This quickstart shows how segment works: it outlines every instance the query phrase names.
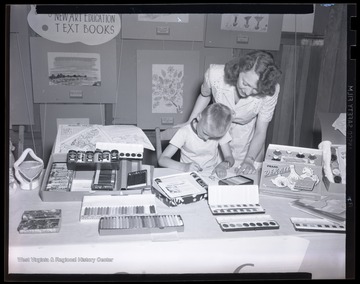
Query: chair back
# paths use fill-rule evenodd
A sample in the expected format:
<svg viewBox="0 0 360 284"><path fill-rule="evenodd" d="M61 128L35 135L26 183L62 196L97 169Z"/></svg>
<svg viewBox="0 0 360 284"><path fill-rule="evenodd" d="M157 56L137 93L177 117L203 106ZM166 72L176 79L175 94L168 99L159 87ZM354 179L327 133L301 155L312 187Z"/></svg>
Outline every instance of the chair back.
<svg viewBox="0 0 360 284"><path fill-rule="evenodd" d="M179 128L169 128L164 130L160 130L160 128L156 126L155 131L155 148L156 152L157 164L158 164L159 159L163 151L169 143L171 139L175 134ZM172 157L176 160L180 160L180 151L179 151Z"/></svg>

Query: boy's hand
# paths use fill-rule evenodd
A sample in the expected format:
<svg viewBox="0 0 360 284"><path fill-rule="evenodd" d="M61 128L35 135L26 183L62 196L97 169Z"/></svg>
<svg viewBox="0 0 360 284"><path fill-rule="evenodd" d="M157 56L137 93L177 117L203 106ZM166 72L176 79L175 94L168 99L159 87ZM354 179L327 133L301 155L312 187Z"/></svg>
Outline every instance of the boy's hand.
<svg viewBox="0 0 360 284"><path fill-rule="evenodd" d="M226 164L222 162L223 163L218 164L215 168L211 175L215 172L220 179L225 178L227 175L227 164Z"/></svg>
<svg viewBox="0 0 360 284"><path fill-rule="evenodd" d="M194 162L190 163L183 164L186 166L184 166L184 170L185 172L194 171L202 171L202 169L199 164L198 164Z"/></svg>

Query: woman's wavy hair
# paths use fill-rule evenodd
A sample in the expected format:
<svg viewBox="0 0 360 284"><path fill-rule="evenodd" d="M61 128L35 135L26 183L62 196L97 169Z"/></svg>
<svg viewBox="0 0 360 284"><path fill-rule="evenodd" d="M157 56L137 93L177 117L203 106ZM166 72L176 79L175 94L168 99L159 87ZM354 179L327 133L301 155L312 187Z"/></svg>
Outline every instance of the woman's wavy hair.
<svg viewBox="0 0 360 284"><path fill-rule="evenodd" d="M259 95L268 95L272 96L275 92L275 87L282 73L280 69L276 65L272 54L268 52L260 50L262 51L254 51L249 53L242 57L234 59L226 63L224 68L225 74L225 78L226 82L232 85L236 86L239 75L241 72L245 72L253 69L259 77L258 85L257 87Z"/></svg>

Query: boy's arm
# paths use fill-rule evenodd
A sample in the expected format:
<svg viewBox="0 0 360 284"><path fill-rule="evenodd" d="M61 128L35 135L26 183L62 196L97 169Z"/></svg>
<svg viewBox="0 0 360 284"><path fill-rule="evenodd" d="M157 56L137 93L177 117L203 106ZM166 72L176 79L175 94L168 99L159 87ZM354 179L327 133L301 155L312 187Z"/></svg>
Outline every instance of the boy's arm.
<svg viewBox="0 0 360 284"><path fill-rule="evenodd" d="M200 171L202 170L200 166L196 163L195 162L189 163L184 163L173 160L172 157L176 152L179 148L171 144L169 144L163 152L160 157L158 162L160 166L175 169L181 171L187 172L188 171Z"/></svg>
<svg viewBox="0 0 360 284"><path fill-rule="evenodd" d="M231 168L234 164L235 163L235 159L233 157L231 149L229 143L224 144L220 145L224 157L224 161L221 162L217 165L212 173L216 173L219 178L223 178L226 177L227 173L227 169Z"/></svg>
<svg viewBox="0 0 360 284"><path fill-rule="evenodd" d="M170 143L162 153L160 157L158 162L161 167L164 167L176 169L182 171L184 170L184 164L180 162L176 161L172 159L173 155L180 149Z"/></svg>
<svg viewBox="0 0 360 284"><path fill-rule="evenodd" d="M229 143L224 144L220 145L222 153L223 153L224 160L223 163L227 163L228 164L228 168L230 168L234 165L235 161L235 160L232 154L231 148Z"/></svg>

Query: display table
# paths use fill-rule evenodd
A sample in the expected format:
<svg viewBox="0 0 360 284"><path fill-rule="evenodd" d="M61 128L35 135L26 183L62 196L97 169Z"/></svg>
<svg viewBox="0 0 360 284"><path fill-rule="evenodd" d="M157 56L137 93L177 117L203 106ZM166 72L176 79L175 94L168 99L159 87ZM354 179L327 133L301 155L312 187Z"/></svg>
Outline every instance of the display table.
<svg viewBox="0 0 360 284"><path fill-rule="evenodd" d="M9 197L9 273L42 274L112 274L119 273L142 274L225 273L263 273L310 272L313 279L338 279L345 278L345 233L298 232L294 229L289 217L314 217L288 205L292 199L260 195L260 205L280 224L280 229L272 230L223 232L210 211L206 200L174 207L168 207L156 198L157 214L180 214L184 222L184 232L177 232L149 234L100 236L98 232L98 222L79 222L81 202L42 202L37 190L30 191L18 190ZM18 234L17 227L24 211L38 209L62 209L62 225L59 233L28 234ZM155 168L154 177L178 173L174 170Z"/></svg>

